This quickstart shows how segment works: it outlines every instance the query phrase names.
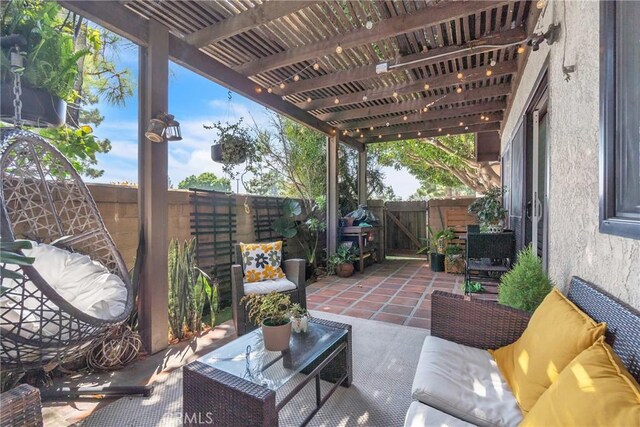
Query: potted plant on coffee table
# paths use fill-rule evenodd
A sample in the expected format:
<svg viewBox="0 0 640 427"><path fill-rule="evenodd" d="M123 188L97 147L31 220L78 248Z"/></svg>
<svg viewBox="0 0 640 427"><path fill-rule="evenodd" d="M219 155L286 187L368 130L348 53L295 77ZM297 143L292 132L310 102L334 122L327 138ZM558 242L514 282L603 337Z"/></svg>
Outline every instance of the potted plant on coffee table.
<svg viewBox="0 0 640 427"><path fill-rule="evenodd" d="M336 253L328 257L327 262L329 271L333 271L338 276L344 278L350 277L354 271L354 267L353 263L356 261L356 257L351 248L345 245L341 245L336 249Z"/></svg>
<svg viewBox="0 0 640 427"><path fill-rule="evenodd" d="M503 188L499 187L492 187L484 193L483 197L477 198L468 208L468 213L475 215L478 219L480 226L480 231L486 233L501 233L504 229L504 221L507 211L502 207Z"/></svg>
<svg viewBox="0 0 640 427"><path fill-rule="evenodd" d="M299 333L303 332L307 332L308 328L309 315L308 310L304 308L298 303L293 303L290 310L290 315L292 323L292 328L294 332Z"/></svg>
<svg viewBox="0 0 640 427"><path fill-rule="evenodd" d="M247 307L249 318L256 324L261 326L263 335L265 348L270 351L282 351L288 348L291 335L291 326L290 312L292 304L289 296L285 294L279 293L274 291L268 294L251 294L244 296L241 300Z"/></svg>

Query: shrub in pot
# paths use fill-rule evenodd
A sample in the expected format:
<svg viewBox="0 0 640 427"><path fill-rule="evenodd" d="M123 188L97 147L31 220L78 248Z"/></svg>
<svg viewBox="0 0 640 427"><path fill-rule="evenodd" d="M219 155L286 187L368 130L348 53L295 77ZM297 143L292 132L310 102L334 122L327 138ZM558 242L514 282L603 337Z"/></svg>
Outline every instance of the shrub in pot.
<svg viewBox="0 0 640 427"><path fill-rule="evenodd" d="M498 298L499 303L508 306L529 312L533 312L546 296L553 289L553 283L545 273L542 266L542 262L530 245L518 253L517 261L512 269L501 277Z"/></svg>
<svg viewBox="0 0 640 427"><path fill-rule="evenodd" d="M353 264L357 258L350 247L345 245L341 245L336 249L336 253L328 257L327 264L330 272L333 272L340 277L346 278L351 276L354 271L354 266Z"/></svg>
<svg viewBox="0 0 640 427"><path fill-rule="evenodd" d="M216 143L211 146L211 157L213 161L223 164L223 171L229 175L233 175L233 166L243 163L248 159L252 158L256 148L255 140L248 128L242 125L242 118L240 118L237 123L225 123L217 122L210 126L202 125L206 130L218 130L218 139Z"/></svg>
<svg viewBox="0 0 640 427"><path fill-rule="evenodd" d="M440 230L434 233L431 227L427 228L428 236L426 239L422 238L423 245L417 252L417 254L423 254L428 253L430 258L430 270L434 272L445 272L445 249L449 241L455 238L455 232L450 228Z"/></svg>
<svg viewBox="0 0 640 427"><path fill-rule="evenodd" d="M265 348L270 351L282 351L288 348L291 335L291 326L290 312L292 304L289 295L276 292L272 292L268 294L252 294L244 296L241 301L247 308L249 318L256 324L261 326L263 335Z"/></svg>
<svg viewBox="0 0 640 427"><path fill-rule="evenodd" d="M480 225L480 231L487 233L499 233L503 231L504 225L504 219L507 212L502 206L503 188L499 187L492 187L484 193L483 197L477 198L468 208L468 212L477 217Z"/></svg>

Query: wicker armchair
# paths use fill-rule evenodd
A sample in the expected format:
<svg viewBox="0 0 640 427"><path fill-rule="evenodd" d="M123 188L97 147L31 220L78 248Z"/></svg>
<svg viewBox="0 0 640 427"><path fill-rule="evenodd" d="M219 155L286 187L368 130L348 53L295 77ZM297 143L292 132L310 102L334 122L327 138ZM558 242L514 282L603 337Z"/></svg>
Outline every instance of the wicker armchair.
<svg viewBox="0 0 640 427"><path fill-rule="evenodd" d="M234 322L238 337L258 327L248 319L246 308L240 301L245 294L244 287L242 258L240 245L235 245L236 264L232 265L231 270L232 306ZM300 304L304 308L306 308L306 287L305 268L306 262L302 259L285 259L282 264L282 268L285 274L287 279L295 284L296 288L289 291L281 292L290 296L292 302Z"/></svg>
<svg viewBox="0 0 640 427"><path fill-rule="evenodd" d="M0 425L6 427L38 427L43 425L43 421L40 394L38 389L26 384L22 384L0 395Z"/></svg>

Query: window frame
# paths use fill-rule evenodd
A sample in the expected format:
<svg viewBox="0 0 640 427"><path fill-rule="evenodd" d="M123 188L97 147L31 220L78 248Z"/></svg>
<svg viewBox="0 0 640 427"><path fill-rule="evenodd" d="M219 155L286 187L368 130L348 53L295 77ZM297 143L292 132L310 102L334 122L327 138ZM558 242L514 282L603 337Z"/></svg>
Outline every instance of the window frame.
<svg viewBox="0 0 640 427"><path fill-rule="evenodd" d="M600 175L599 202L599 232L634 239L640 239L640 221L627 218L616 217L616 152L617 148L616 115L617 78L616 67L616 45L617 25L616 16L617 1L600 1L600 94L599 171Z"/></svg>

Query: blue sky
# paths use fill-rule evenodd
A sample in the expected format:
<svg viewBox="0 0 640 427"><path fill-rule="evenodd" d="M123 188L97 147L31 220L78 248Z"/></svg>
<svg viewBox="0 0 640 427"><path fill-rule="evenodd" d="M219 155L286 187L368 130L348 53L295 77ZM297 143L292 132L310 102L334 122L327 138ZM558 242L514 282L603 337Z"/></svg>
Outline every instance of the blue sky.
<svg viewBox="0 0 640 427"><path fill-rule="evenodd" d="M269 112L265 108L233 92L231 104L227 100L227 89L175 64L170 63L169 110L181 124L183 141L169 143L169 177L174 186L187 176L204 172L212 172L223 177L222 166L212 161L210 157L210 147L217 135L214 131L204 129L203 124L219 121L234 121L241 117L245 117L245 122L251 122L251 116L259 126L267 126L269 119ZM101 138L109 138L112 144L112 149L108 154L98 154L98 168L105 170L104 176L92 181L106 183L126 181L137 183L137 96L134 92L134 96L128 99L125 106L116 106L100 103L98 107L105 118L101 125L94 129L96 135ZM384 168L388 185L392 186L396 194L405 199L416 191L419 185L416 179L405 171L397 171L391 168ZM131 70L136 81L138 68L138 50L136 46L123 42L115 61L119 67L126 67Z"/></svg>

